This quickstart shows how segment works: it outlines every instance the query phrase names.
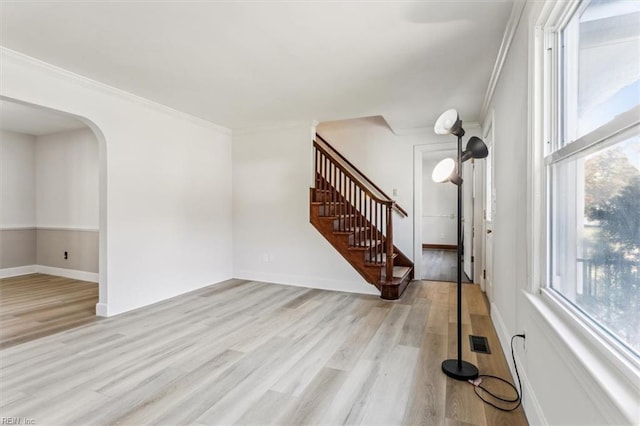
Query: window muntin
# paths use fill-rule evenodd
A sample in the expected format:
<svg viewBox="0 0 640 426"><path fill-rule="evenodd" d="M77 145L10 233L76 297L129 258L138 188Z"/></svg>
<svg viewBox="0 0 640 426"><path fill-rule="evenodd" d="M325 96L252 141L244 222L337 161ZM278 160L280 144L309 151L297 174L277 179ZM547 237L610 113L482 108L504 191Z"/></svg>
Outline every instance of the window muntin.
<svg viewBox="0 0 640 426"><path fill-rule="evenodd" d="M634 115L640 102L640 2L594 0L583 2L558 34L559 52L557 87L551 89L557 93L559 132L546 158L548 183L549 226L549 287L589 318L592 323L629 349L636 358L640 357L640 185L640 126L628 122L629 111L635 108Z"/></svg>

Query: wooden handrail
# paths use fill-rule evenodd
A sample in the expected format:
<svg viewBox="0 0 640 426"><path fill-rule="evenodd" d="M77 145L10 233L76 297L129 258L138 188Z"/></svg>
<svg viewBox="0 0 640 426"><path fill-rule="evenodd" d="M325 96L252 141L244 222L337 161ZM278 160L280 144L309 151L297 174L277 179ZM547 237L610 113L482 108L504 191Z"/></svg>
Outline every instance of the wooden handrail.
<svg viewBox="0 0 640 426"><path fill-rule="evenodd" d="M366 185L361 185L371 197L382 203L392 202L392 208L405 217L408 217L408 213L372 181L330 144L320 135L316 132L316 137L319 139L333 151L333 153L359 174L360 176L366 180L368 184L374 188L387 199L384 200L379 198L366 188ZM314 146L323 151L325 155L331 157L335 156L325 150L314 141ZM360 181L360 179L354 176L342 167L344 173L348 173L354 181ZM341 165L335 163L339 166Z"/></svg>
<svg viewBox="0 0 640 426"><path fill-rule="evenodd" d="M396 201L389 199L383 199L379 197L371 191L364 185L360 184L359 187L370 197L376 201L382 204L392 206ZM360 179L348 170L338 163L334 162L333 164L337 167L354 182L359 183ZM321 152L328 158L332 158L332 154L327 151L321 146L314 141L314 147Z"/></svg>

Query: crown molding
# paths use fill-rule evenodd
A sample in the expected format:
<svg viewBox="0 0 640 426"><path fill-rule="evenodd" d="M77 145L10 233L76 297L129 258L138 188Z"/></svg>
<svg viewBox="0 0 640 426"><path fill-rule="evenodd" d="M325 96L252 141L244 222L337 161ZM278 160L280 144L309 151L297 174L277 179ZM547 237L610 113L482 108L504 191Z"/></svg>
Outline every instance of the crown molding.
<svg viewBox="0 0 640 426"><path fill-rule="evenodd" d="M409 128L402 128L398 129L390 128L395 135L400 136L413 135L426 133L433 134L434 132L434 128L435 122L434 125L427 126L423 127ZM481 127L479 123L474 121L466 122L463 121L463 126L465 129L474 128L479 128Z"/></svg>
<svg viewBox="0 0 640 426"><path fill-rule="evenodd" d="M97 81L24 54L10 49L0 45L0 54L3 58L2 63L7 58L34 66L55 74L59 77L70 80L87 88L112 96L119 97L157 111L192 123L200 126L215 130L223 134L232 135L231 129L181 111L175 109L165 105Z"/></svg>
<svg viewBox="0 0 640 426"><path fill-rule="evenodd" d="M498 54L492 72L482 105L480 113L480 121L483 121L488 111L489 106L492 101L496 87L500 77L508 53L523 13L527 0L516 0L513 4L509 18L507 23Z"/></svg>
<svg viewBox="0 0 640 426"><path fill-rule="evenodd" d="M286 129L302 127L307 127L311 129L315 127L319 124L318 121L312 120L303 120L299 121L291 121L277 122L265 125L256 126L252 127L236 128L233 129L233 135L235 136L240 135L271 132Z"/></svg>

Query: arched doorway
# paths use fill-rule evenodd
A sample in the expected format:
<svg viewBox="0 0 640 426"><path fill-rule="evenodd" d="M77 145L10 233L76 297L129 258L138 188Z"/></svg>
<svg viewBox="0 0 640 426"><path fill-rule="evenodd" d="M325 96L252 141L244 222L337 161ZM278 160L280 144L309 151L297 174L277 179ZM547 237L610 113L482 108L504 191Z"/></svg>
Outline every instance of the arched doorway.
<svg viewBox="0 0 640 426"><path fill-rule="evenodd" d="M33 141L34 161L33 167L37 169L37 177L33 179L33 184L40 183L33 193L38 202L34 202L36 213L25 213L24 204L21 211L5 211L0 226L0 232L14 228L34 228L36 243L41 242L42 246L35 249L35 261L23 266L25 260L16 259L16 249L3 251L11 254L13 264L0 265L1 278L35 270L98 283L98 302L95 307L96 316L105 316L108 296L106 266L107 245L106 232L106 142L102 131L88 118L6 97L0 97L2 120L0 127L14 135L28 135L22 139ZM49 162L53 158L57 160Z"/></svg>

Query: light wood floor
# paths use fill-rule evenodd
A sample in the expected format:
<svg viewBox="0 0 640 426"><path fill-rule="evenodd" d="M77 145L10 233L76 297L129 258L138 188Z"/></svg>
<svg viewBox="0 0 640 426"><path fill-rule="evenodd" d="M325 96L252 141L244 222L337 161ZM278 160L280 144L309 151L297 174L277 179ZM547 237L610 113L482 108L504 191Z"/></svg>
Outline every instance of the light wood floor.
<svg viewBox="0 0 640 426"><path fill-rule="evenodd" d="M456 251L438 249L423 249L422 254L422 275L421 279L425 280L438 281L457 282L457 263L456 261L457 255ZM463 270L462 275L462 282L466 283L471 282Z"/></svg>
<svg viewBox="0 0 640 426"><path fill-rule="evenodd" d="M470 384L449 379L439 369L443 359L455 356L455 285L443 283L413 282L401 301L387 302L375 297L236 280L232 280L167 301L0 351L0 410L2 417L27 417L38 425L53 424L95 425L110 424L259 424L508 425L526 425L522 410L506 414L485 405L476 397ZM468 352L468 338L464 344L464 357L478 366L482 372L507 377L507 369L484 300L476 285L464 285L464 335L471 333L488 336L493 355L482 355Z"/></svg>
<svg viewBox="0 0 640 426"><path fill-rule="evenodd" d="M0 348L8 347L79 326L97 320L95 313L95 306L98 301L98 284L41 274L31 274L12 278L0 279Z"/></svg>

